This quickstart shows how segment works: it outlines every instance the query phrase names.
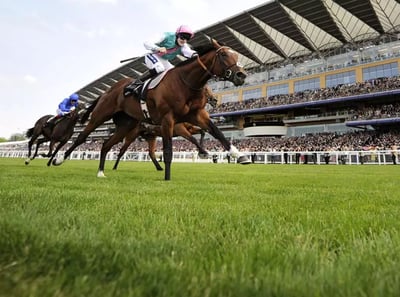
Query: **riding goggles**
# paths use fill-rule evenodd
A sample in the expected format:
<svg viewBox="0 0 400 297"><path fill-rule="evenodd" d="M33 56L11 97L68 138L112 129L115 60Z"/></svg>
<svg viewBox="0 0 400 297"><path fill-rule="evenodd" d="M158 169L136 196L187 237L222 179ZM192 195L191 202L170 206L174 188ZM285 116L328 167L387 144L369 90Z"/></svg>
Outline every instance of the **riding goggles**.
<svg viewBox="0 0 400 297"><path fill-rule="evenodd" d="M181 40L185 40L187 41L191 39L191 34L187 33L181 33L177 34L177 37L181 39Z"/></svg>

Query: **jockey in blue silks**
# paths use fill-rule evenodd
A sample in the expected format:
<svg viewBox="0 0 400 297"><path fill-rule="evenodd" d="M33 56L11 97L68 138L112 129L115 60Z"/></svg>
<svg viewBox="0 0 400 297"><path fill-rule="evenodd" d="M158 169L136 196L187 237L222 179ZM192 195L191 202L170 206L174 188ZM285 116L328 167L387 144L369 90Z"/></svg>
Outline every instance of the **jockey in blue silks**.
<svg viewBox="0 0 400 297"><path fill-rule="evenodd" d="M45 125L45 126L54 127L56 120L68 114L74 110L78 107L79 95L75 93L66 98L61 102L59 103L58 108L56 112L57 114L54 116L48 119Z"/></svg>
<svg viewBox="0 0 400 297"><path fill-rule="evenodd" d="M182 25L177 28L176 32L165 32L158 42L144 42L144 47L151 52L145 55L145 64L150 69L137 79L126 89L133 91L137 96L142 85L143 85L144 81L157 75L173 67L170 61L179 55L190 58L198 53L192 49L187 42L194 37L194 33L187 25Z"/></svg>

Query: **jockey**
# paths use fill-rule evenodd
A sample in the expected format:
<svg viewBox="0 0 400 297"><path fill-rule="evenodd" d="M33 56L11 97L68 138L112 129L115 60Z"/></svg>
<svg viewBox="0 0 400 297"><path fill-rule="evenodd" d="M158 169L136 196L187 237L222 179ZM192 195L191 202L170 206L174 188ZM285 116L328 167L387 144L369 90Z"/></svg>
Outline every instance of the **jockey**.
<svg viewBox="0 0 400 297"><path fill-rule="evenodd" d="M166 32L156 43L148 42L144 43L145 48L151 52L145 55L145 63L149 70L145 72L142 76L136 79L132 84L127 87L128 90L132 90L137 96L140 88L143 85L144 81L157 75L173 67L170 61L179 55L189 58L197 55L196 51L192 50L187 42L194 37L194 33L187 25L182 25L177 28L176 32Z"/></svg>
<svg viewBox="0 0 400 297"><path fill-rule="evenodd" d="M58 113L54 116L48 119L46 123L45 122L45 127L54 127L56 120L68 114L74 110L78 105L79 95L75 93L64 99L58 106L56 113Z"/></svg>

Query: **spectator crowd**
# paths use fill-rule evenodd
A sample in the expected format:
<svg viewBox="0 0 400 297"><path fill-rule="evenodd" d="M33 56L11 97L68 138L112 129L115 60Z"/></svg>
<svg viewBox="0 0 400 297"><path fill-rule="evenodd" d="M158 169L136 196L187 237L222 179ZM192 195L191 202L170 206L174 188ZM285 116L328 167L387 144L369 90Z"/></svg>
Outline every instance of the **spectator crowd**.
<svg viewBox="0 0 400 297"><path fill-rule="evenodd" d="M241 102L231 102L223 103L216 107L210 110L210 114L216 113L220 113L261 108L273 106L284 105L307 102L324 100L334 98L365 94L376 92L388 91L389 90L400 89L400 77L396 76L394 77L390 77L380 78L358 83L350 84L344 84L329 88L324 88L313 90L307 90L290 94L283 94L246 100Z"/></svg>

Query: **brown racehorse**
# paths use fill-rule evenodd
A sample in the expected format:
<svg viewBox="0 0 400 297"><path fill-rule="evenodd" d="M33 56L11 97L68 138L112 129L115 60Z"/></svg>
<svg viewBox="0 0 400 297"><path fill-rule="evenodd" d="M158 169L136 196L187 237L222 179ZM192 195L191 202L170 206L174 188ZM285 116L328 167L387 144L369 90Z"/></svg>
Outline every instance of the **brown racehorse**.
<svg viewBox="0 0 400 297"><path fill-rule="evenodd" d="M114 165L113 170L117 169L119 162L131 143L139 136L145 139L148 143L149 156L157 170L162 171L163 169L160 165L156 158L155 152L156 150L156 137L161 135L161 131L159 126L155 126L147 129L144 133L138 133L137 129L134 129L125 136L123 144L120 150L116 161ZM186 122L184 123L179 123L175 124L174 129L174 136L179 136L183 137L194 144L198 148L199 152L199 156L205 157L209 154L203 148L203 142L205 133L202 129L191 124ZM201 134L200 142L197 142L196 138L193 137L194 134ZM99 171L98 175L102 173ZM104 171L104 164L103 169Z"/></svg>
<svg viewBox="0 0 400 297"><path fill-rule="evenodd" d="M53 159L57 153L73 135L74 128L79 118L80 114L80 108L78 108L66 115L56 122L53 128L46 126L45 128L44 126L47 121L53 115L48 115L44 116L37 120L33 128L28 129L26 133L26 137L30 138L28 145L28 157L25 161L26 166L37 156L38 152L39 146L43 143L50 141L49 150L48 154L42 154L43 157L51 157L46 165L50 166ZM31 157L31 150L34 143L36 143L35 153ZM56 143L58 144L56 148L53 153L53 149ZM40 138L38 137L43 136Z"/></svg>
<svg viewBox="0 0 400 297"><path fill-rule="evenodd" d="M156 158L155 154L156 146L156 136L161 136L161 127L158 125L153 125L146 123L142 123L142 125L137 126L126 135L122 135L121 133L116 133L112 136L112 140L110 139L105 142L102 147L98 172L98 177L105 177L104 172L106 156L112 146L121 141L124 140L123 146L121 148L114 166L113 169L116 170L120 159L126 151L131 143L139 136L143 138L148 142L149 150L149 156L158 171L163 170ZM174 129L173 136L181 136L194 144L197 148L199 152L199 156L203 158L207 157L208 153L202 146L205 134L204 130L189 123L185 122L183 123L178 123L174 125ZM113 120L117 127L123 125L132 125L128 122L134 119L123 113L118 113L113 116ZM205 86L203 91L208 103L213 106L216 106L217 100L208 86ZM192 134L201 134L200 144Z"/></svg>
<svg viewBox="0 0 400 297"><path fill-rule="evenodd" d="M227 46L222 45L211 39L208 45L196 48L199 55L180 63L166 73L162 81L155 87L147 91L146 102L150 117L154 124L161 125L161 133L163 141L163 158L165 166L165 180L171 180L172 144L173 130L175 123L188 122L200 127L219 140L224 148L229 151L232 156L237 158L237 162L243 164L249 164L250 160L228 141L223 134L211 120L208 113L205 109L207 99L204 93L204 87L209 79L215 77L230 81L237 86L242 85L246 77L245 71L238 63L238 53ZM91 113L90 121L69 149L65 152L64 156L53 161L53 165L60 165L72 152L78 146L83 143L90 133L117 113L122 111L134 119L130 126L125 126L121 128L124 135L145 120L139 101L131 96L124 96L124 88L133 81L129 77L116 83L96 100L86 113ZM115 134L121 132L116 130Z"/></svg>

